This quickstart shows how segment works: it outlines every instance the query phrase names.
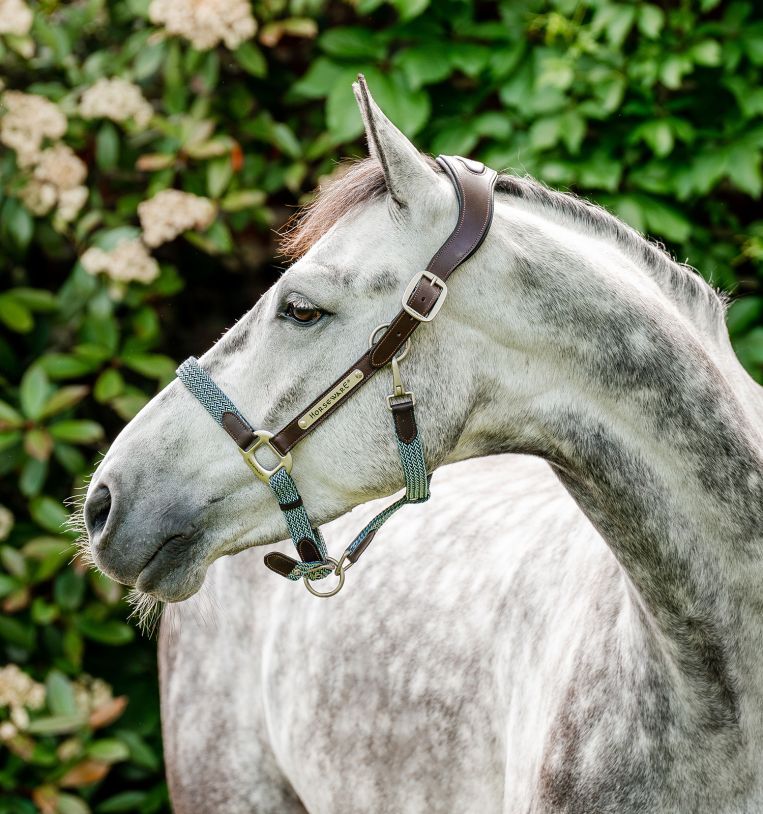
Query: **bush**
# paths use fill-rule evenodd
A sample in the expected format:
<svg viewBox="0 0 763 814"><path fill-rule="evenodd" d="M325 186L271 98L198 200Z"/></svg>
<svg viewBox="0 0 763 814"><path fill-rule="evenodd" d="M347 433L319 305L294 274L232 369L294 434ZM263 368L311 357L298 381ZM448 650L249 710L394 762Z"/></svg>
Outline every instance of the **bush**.
<svg viewBox="0 0 763 814"><path fill-rule="evenodd" d="M492 3L463 0L358 0L351 4L321 0L146 0L0 1L0 60L5 89L0 100L0 327L0 561L0 646L8 663L0 672L0 812L168 811L161 767L154 644L133 632L122 588L94 572L73 552L64 499L81 492L100 450L172 375L176 360L205 348L275 277L273 232L343 154L362 154L361 125L349 83L360 70L389 116L426 151L467 154L593 198L641 230L650 232L735 297L728 319L737 352L754 377L763 381L762 220L758 219L763 139L763 8L753 2L656 4L606 0L508 0ZM204 5L215 12L206 22L193 16Z"/></svg>

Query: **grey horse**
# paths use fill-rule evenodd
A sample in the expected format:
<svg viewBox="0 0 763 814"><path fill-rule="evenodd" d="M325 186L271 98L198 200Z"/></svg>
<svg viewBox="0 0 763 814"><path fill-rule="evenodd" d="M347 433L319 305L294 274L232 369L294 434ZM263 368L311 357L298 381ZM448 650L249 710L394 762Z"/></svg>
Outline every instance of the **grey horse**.
<svg viewBox="0 0 763 814"><path fill-rule="evenodd" d="M414 392L427 463L433 475L431 502L396 515L349 577L343 594L321 601L263 569L253 548L285 537L282 515L267 488L254 479L227 437L179 381L169 385L122 431L91 480L85 510L90 550L98 568L142 594L171 602L160 636L163 715L168 775L176 812L272 813L445 812L754 814L763 811L763 463L761 388L740 367L728 342L722 301L702 279L606 212L526 179L499 177L493 225L481 249L456 272L439 318L417 332L404 365L406 382ZM398 310L401 291L453 229L458 207L449 181L384 116L361 83L357 90L372 155L326 189L288 240L298 260L256 305L199 362L259 427L279 427L367 347L369 331ZM315 521L326 524L367 501L390 495L401 485L382 372L294 450L295 479ZM344 541L370 509L363 507L326 528L330 548Z"/></svg>

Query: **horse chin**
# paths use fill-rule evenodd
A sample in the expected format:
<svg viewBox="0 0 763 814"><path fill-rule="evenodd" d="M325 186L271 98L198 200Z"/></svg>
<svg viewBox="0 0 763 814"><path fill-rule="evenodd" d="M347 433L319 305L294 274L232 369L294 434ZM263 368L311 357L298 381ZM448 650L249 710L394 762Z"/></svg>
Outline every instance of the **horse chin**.
<svg viewBox="0 0 763 814"><path fill-rule="evenodd" d="M183 557L178 557L172 546L167 545L158 552L141 571L135 583L135 588L138 593L151 596L163 602L180 602L190 597L200 589L206 574L207 564L202 557L194 557L194 551L185 551Z"/></svg>

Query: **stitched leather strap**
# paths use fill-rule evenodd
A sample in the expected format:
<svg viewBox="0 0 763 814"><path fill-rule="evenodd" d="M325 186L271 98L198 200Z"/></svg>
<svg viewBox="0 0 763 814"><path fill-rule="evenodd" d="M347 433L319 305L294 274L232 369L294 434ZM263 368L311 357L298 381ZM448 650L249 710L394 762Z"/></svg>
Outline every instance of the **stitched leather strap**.
<svg viewBox="0 0 763 814"><path fill-rule="evenodd" d="M493 212L493 192L497 174L479 162L459 157L440 156L436 159L453 184L457 197L459 209L457 224L447 240L429 262L426 270L438 278L434 282L422 276L407 300L408 307L424 318L430 314L443 294L439 281L445 282L455 269L470 257L480 246L490 228ZM422 322L403 308L394 318L377 343L367 351L307 407L271 438L271 444L283 456L346 401L380 369L387 365ZM323 404L357 370L364 375L341 400L322 410L319 416L306 427L299 427L300 419Z"/></svg>

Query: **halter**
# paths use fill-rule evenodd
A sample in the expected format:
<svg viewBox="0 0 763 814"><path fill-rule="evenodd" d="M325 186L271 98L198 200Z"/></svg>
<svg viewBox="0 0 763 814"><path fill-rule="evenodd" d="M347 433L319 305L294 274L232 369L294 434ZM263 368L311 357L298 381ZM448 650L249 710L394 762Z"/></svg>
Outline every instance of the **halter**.
<svg viewBox="0 0 763 814"><path fill-rule="evenodd" d="M404 389L398 365L408 353L411 335L423 323L431 322L438 314L446 298L448 276L479 248L490 227L493 211L493 190L497 174L479 162L459 157L440 156L436 159L454 186L459 208L457 226L430 261L426 269L415 274L402 294L402 308L389 323L380 326L371 333L368 350L305 409L274 434L264 430L255 430L231 400L215 383L192 356L176 370L179 379L237 444L244 460L258 478L269 485L279 504L300 561L276 551L265 555L267 568L291 580L303 579L308 590L316 596L328 597L337 593L343 586L346 572L362 555L378 530L398 509L407 504L425 502L429 497L429 479L414 411L415 399L413 392ZM406 494L378 514L361 530L337 561L329 556L322 534L311 522L291 474L292 464L291 450L386 365L391 365L393 390L387 397L387 407L391 411ZM339 579L334 589L322 592L310 583L333 574ZM268 469L257 458L256 453L263 448L276 458L277 464Z"/></svg>

